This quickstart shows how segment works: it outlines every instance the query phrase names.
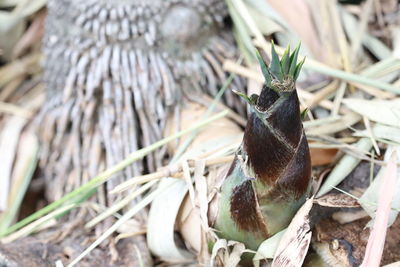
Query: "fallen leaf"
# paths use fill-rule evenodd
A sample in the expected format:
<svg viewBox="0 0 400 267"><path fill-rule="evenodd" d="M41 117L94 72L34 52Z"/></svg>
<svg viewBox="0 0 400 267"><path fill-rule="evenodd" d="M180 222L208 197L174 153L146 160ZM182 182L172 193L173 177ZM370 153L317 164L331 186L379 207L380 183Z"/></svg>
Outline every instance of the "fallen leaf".
<svg viewBox="0 0 400 267"><path fill-rule="evenodd" d="M344 99L342 102L350 109L364 116L373 121L381 123L386 125L398 127L400 128L400 99L390 100L376 100L354 99Z"/></svg>
<svg viewBox="0 0 400 267"><path fill-rule="evenodd" d="M377 124L373 127L372 128L372 132L373 136L377 139L381 139L398 143L400 144L400 128L388 126L381 124ZM365 131L358 131L353 135L356 136L368 137L369 135L367 130L363 130Z"/></svg>
<svg viewBox="0 0 400 267"><path fill-rule="evenodd" d="M347 208L353 208L360 207L360 205L355 198L353 198L350 196L345 194L339 193L330 193L332 194L327 194L321 197L314 200L314 203L318 204L318 205L326 207Z"/></svg>
<svg viewBox="0 0 400 267"><path fill-rule="evenodd" d="M244 244L241 243L236 241L228 241L224 239L220 239L214 244L213 248L211 258L210 266L215 266L214 262L217 257L218 257L222 260L223 264L223 266L228 267L236 267L239 263L241 259L241 255L245 252L245 248ZM228 248L232 247L232 249L231 250Z"/></svg>
<svg viewBox="0 0 400 267"><path fill-rule="evenodd" d="M393 152L388 163L383 179L382 186L381 186L379 199L375 222L373 226L372 231L368 240L364 260L360 267L379 267L381 259L385 242L388 223L390 213L391 209L391 204L395 190L395 186L397 174L397 156L396 152Z"/></svg>
<svg viewBox="0 0 400 267"><path fill-rule="evenodd" d="M312 207L313 203L313 197L306 201L296 214L287 229L283 236L275 254L274 259L272 263L272 267L279 267L277 266L286 267L294 267L301 266L307 254L311 239L312 234L311 229L309 223L309 213Z"/></svg>
<svg viewBox="0 0 400 267"><path fill-rule="evenodd" d="M363 208L369 215L372 219L376 218L377 204L381 195L381 191L384 184L385 175L388 167L383 167L379 172L371 184L364 193L359 200L359 202ZM393 185L395 192L391 207L393 207L389 213L389 217L388 226L392 225L398 215L398 211L400 210L400 179L398 178ZM390 146L385 153L385 157L386 161L389 161L389 157L394 153L397 153L397 159L400 159L400 150L398 147ZM398 169L396 177L400 177L400 169Z"/></svg>
<svg viewBox="0 0 400 267"><path fill-rule="evenodd" d="M332 188L340 183L358 164L362 160L359 158L355 158L354 156L346 154L340 160L326 179L317 193L317 197L320 197L325 194L329 192ZM372 141L368 138L361 138L355 146L358 150L367 151L371 150L372 145Z"/></svg>
<svg viewBox="0 0 400 267"><path fill-rule="evenodd" d="M338 149L334 148L320 148L310 147L310 151L312 166L319 166L328 164L332 163L335 159L338 151Z"/></svg>

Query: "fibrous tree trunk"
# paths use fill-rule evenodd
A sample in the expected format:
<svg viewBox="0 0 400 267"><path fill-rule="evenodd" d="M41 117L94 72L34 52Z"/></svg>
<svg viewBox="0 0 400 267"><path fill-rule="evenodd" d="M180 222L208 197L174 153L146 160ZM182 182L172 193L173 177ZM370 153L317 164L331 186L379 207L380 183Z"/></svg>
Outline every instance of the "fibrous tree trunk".
<svg viewBox="0 0 400 267"><path fill-rule="evenodd" d="M50 0L48 4L48 14L44 44L44 80L47 87L47 101L40 115L41 126L39 130L42 143L41 165L46 178L47 196L49 200L54 200L86 182L100 171L117 163L137 149L151 144L162 138L167 115L179 110L182 97L195 98L195 93L207 93L214 96L227 77L220 64L226 58L234 58L236 53L231 32L223 25L227 10L222 0L167 1L157 0L106 1ZM147 156L144 161L135 163L108 182L102 190L98 190L96 198L102 204L106 205L111 201L105 193L123 180L147 171L152 171L162 163L166 153L164 148ZM244 110L242 104L228 92L224 97L224 102L243 115ZM233 89L243 87L241 80L236 77L231 85Z"/></svg>

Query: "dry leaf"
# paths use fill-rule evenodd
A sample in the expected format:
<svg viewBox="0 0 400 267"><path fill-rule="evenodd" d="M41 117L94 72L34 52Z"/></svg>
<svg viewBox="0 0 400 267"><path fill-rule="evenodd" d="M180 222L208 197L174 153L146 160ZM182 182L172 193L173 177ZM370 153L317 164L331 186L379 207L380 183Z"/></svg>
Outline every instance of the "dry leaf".
<svg viewBox="0 0 400 267"><path fill-rule="evenodd" d="M152 201L152 205L150 210L148 222L147 241L148 245L152 252L154 254L166 260L186 260L193 257L189 252L178 247L175 241L174 234L176 218L182 201L186 194L188 189L185 181L169 178L171 179L165 179L161 181L159 186L169 186L156 199ZM160 222L162 222L162 227L160 227Z"/></svg>
<svg viewBox="0 0 400 267"><path fill-rule="evenodd" d="M361 116L355 113L351 112L330 123L311 128L305 128L307 135L324 135L336 133L348 128L354 124L361 120Z"/></svg>
<svg viewBox="0 0 400 267"><path fill-rule="evenodd" d="M350 196L345 194L337 193L332 193L323 196L314 200L314 203L318 204L318 205L326 207L347 208L355 208L360 207L360 205L355 198L353 198Z"/></svg>
<svg viewBox="0 0 400 267"><path fill-rule="evenodd" d="M368 216L368 214L363 210L354 211L352 208L350 211L342 211L336 212L332 214L332 219L340 223L341 224L345 224L353 222L359 220Z"/></svg>
<svg viewBox="0 0 400 267"><path fill-rule="evenodd" d="M182 165L186 182L179 180L160 181L163 183L175 184L169 188L155 200L153 201L148 220L148 233L147 237L149 247L154 254L164 259L174 260L179 259L181 260L193 257L188 251L179 248L175 241L174 233L175 227L175 222L178 222L188 240L188 245L197 251L204 251L201 246L205 241L200 227L202 224L205 229L205 223L207 210L204 206L204 196L202 196L201 205L196 201L196 192L193 186L189 167L185 161ZM210 124L199 132L191 143L182 157L186 159L194 159L206 154L210 156L215 155L222 152L226 153L226 149L233 145L236 148L241 141L242 132L238 125L225 117ZM187 102L183 109L179 115L180 123L175 122L173 115L170 117L166 128L166 135L170 135L182 129L186 129L190 127L196 122L203 118L207 109L206 107L197 103ZM205 191L204 184L204 179L197 175L203 175L203 171L198 171L203 167L195 166L196 173L194 178L200 183L198 188L196 190ZM178 146L190 138L190 135L180 139L179 142L168 148L173 156ZM190 199L184 200L189 188ZM163 221L163 227L159 227L159 221ZM179 212L182 203L185 203L182 207L183 211ZM182 219L177 216L184 216ZM200 206L200 210L196 209Z"/></svg>
<svg viewBox="0 0 400 267"><path fill-rule="evenodd" d="M381 169L371 184L364 193L359 200L359 202L363 208L369 215L373 221L376 216L377 204L380 197L381 192L385 173L387 167L382 167ZM388 226L392 225L398 215L398 211L400 210L400 179L398 177L397 179L394 185L395 191L394 198L392 202L392 210L390 211L389 220ZM389 158L392 153L397 153L397 158L400 159L400 149L397 147L390 146L385 153L385 157L386 161L389 161ZM397 176L400 177L400 171L398 168Z"/></svg>
<svg viewBox="0 0 400 267"><path fill-rule="evenodd" d="M12 170L15 157L18 146L19 137L23 127L26 123L26 119L19 117L11 117L6 123L1 133L0 140L0 160L1 164L0 179L1 183L0 190L0 212L6 210L8 205L8 197Z"/></svg>
<svg viewBox="0 0 400 267"><path fill-rule="evenodd" d="M397 155L395 151L391 156L387 166L380 191L380 195L377 209L375 222L367 244L365 255L363 262L360 267L378 267L380 263L383 252L385 242L388 223L390 213L391 209L391 204L393 196L395 192L395 186L397 174Z"/></svg>
<svg viewBox="0 0 400 267"><path fill-rule="evenodd" d="M242 243L234 241L228 241L224 239L219 239L214 245L213 247L210 266L215 266L214 262L218 256L223 263L225 267L235 267L239 264L241 257L241 256L245 251L245 247ZM231 251L230 247L232 247Z"/></svg>
<svg viewBox="0 0 400 267"><path fill-rule="evenodd" d="M187 245L197 253L203 252L207 251L207 244L204 233L208 232L208 220L207 215L208 207L207 184L204 176L205 164L204 159L199 161L196 161L194 175L195 189L192 184L188 185L189 189L189 193L182 202L180 210L177 217L177 227ZM184 173L186 168L184 167Z"/></svg>
<svg viewBox="0 0 400 267"><path fill-rule="evenodd" d="M344 155L326 179L317 194L317 198L325 194L330 191L333 187L337 185L357 166L361 159L355 157L347 154L348 155ZM355 146L358 150L365 151L369 151L372 146L372 141L368 138L361 138Z"/></svg>
<svg viewBox="0 0 400 267"><path fill-rule="evenodd" d="M400 267L400 261L396 262L383 266L384 267Z"/></svg>
<svg viewBox="0 0 400 267"><path fill-rule="evenodd" d="M36 16L33 21L29 27L21 37L18 41L13 48L13 52L12 53L14 57L15 58L19 57L24 51L37 42L42 39L44 32L44 23L46 15L46 13L44 12L39 12Z"/></svg>
<svg viewBox="0 0 400 267"><path fill-rule="evenodd" d="M186 154L186 158L195 158L199 155L207 152L211 152L228 145L234 142L238 142L240 144L242 137L242 131L238 125L228 118L225 117L211 123L200 131L188 147ZM165 136L168 136L183 129L187 129L194 123L202 119L207 111L207 107L193 102L187 102L184 108L179 115L179 123L171 116L169 117L165 132ZM190 136L190 134L179 139L179 142L171 142L168 146L169 153L172 155L176 152L178 147L186 141Z"/></svg>
<svg viewBox="0 0 400 267"><path fill-rule="evenodd" d="M390 141L395 142L400 144L400 128L388 126L380 124L376 124L372 129L372 133L375 138L377 139L381 139ZM359 131L354 134L356 136L369 137L369 134L367 130L363 130L365 131Z"/></svg>
<svg viewBox="0 0 400 267"><path fill-rule="evenodd" d="M309 213L312 207L313 203L313 198L309 198L299 210L288 227L287 230L283 236L275 254L274 259L272 263L272 267L279 267L277 266L286 267L294 267L301 266L307 254L312 234L309 223Z"/></svg>
<svg viewBox="0 0 400 267"><path fill-rule="evenodd" d="M311 158L312 166L319 166L323 165L330 164L335 160L338 150L339 149L333 148L320 148L310 147L310 154Z"/></svg>
<svg viewBox="0 0 400 267"><path fill-rule="evenodd" d="M13 166L11 183L7 209L4 213L0 213L0 233L6 230L18 217L19 209L29 185L37 164L39 149L39 145L37 137L32 129L28 129L22 133L18 141L18 149L15 156L15 162ZM2 183L0 179L0 184Z"/></svg>
<svg viewBox="0 0 400 267"><path fill-rule="evenodd" d="M344 99L343 102L349 108L373 121L392 126L400 128L400 99L390 100L376 100L354 99Z"/></svg>

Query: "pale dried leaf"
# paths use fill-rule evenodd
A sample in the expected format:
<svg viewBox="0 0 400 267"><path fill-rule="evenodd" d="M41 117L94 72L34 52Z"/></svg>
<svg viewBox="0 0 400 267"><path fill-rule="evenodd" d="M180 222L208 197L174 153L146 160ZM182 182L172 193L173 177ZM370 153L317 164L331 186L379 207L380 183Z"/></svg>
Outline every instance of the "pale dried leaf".
<svg viewBox="0 0 400 267"><path fill-rule="evenodd" d="M342 211L336 212L332 214L332 219L340 223L341 224L351 223L352 222L368 216L368 214L363 210L354 211L352 208L351 210L347 211Z"/></svg>
<svg viewBox="0 0 400 267"><path fill-rule="evenodd" d="M245 250L245 245L242 243L236 242L233 246L233 248L227 259L224 263L225 266L228 267L236 267L239 263L241 259L241 256ZM230 245L228 241L228 246Z"/></svg>
<svg viewBox="0 0 400 267"><path fill-rule="evenodd" d="M332 194L327 194L321 197L314 200L314 203L318 204L318 205L326 207L347 208L355 208L360 207L360 205L357 201L357 200L348 195L339 193L330 193Z"/></svg>
<svg viewBox="0 0 400 267"><path fill-rule="evenodd" d="M2 8L9 7L13 7L18 4L18 2L22 1L20 0L4 0L0 1L0 7Z"/></svg>
<svg viewBox="0 0 400 267"><path fill-rule="evenodd" d="M192 202L188 194L187 194L182 203L179 212L177 216L176 227L180 233L187 247L197 253L201 251L202 247L202 232L200 218L194 207Z"/></svg>
<svg viewBox="0 0 400 267"><path fill-rule="evenodd" d="M398 175L397 164L397 153L393 152L389 160L383 179L382 185L380 189L380 193L376 217L367 245L365 254L363 262L360 267L378 267L380 263L383 252L385 242L388 223L389 217L391 210L391 205L393 197L395 193L395 189L396 179Z"/></svg>
<svg viewBox="0 0 400 267"><path fill-rule="evenodd" d="M343 102L349 108L373 121L378 122L383 124L400 128L400 99L390 100L376 100L354 99L344 99Z"/></svg>
<svg viewBox="0 0 400 267"><path fill-rule="evenodd" d="M189 194L190 198L193 208L195 207L195 192L191 175L188 162L186 161L188 160L183 160L181 164L182 164L183 175L185 180L188 187Z"/></svg>
<svg viewBox="0 0 400 267"><path fill-rule="evenodd" d="M175 242L174 233L176 218L182 202L188 190L187 184L185 181L168 178L160 181L160 186L168 186L168 188L161 193L157 198L153 200L149 215L147 227L147 242L152 253L164 259L171 260L184 260L192 258L191 254L185 250L180 249ZM162 222L162 227L160 227L160 222Z"/></svg>
<svg viewBox="0 0 400 267"><path fill-rule="evenodd" d="M8 198L11 181L11 175L14 161L16 154L19 139L22 129L26 123L26 119L18 117L8 119L1 133L0 138L0 160L1 164L0 179L1 186L0 187L0 212L6 210L8 206Z"/></svg>
<svg viewBox="0 0 400 267"><path fill-rule="evenodd" d="M15 9L14 12L16 14L21 18L32 15L46 5L47 0L37 0L33 1L19 1L18 4Z"/></svg>
<svg viewBox="0 0 400 267"><path fill-rule="evenodd" d="M396 262L382 266L385 267L400 267L400 261L399 261L397 262Z"/></svg>
<svg viewBox="0 0 400 267"><path fill-rule="evenodd" d="M246 250L244 244L243 244L239 242L230 240L228 241L224 239L221 239L217 240L213 247L212 253L211 256L210 266L215 266L215 261L218 256L222 261L223 265L227 267L235 267L239 264L241 257L241 256ZM230 247L232 247L232 248L230 252Z"/></svg>
<svg viewBox="0 0 400 267"><path fill-rule="evenodd" d="M202 225L204 231L208 231L209 226L208 221L208 200L207 183L206 179L204 175L205 167L205 160L196 160L195 162L194 179L196 187L196 205L199 210L200 217Z"/></svg>
<svg viewBox="0 0 400 267"><path fill-rule="evenodd" d="M332 134L343 130L348 128L356 123L361 120L361 116L355 113L349 113L345 115L330 123L326 123L326 124L311 128L306 128L306 134L311 135L323 135Z"/></svg>
<svg viewBox="0 0 400 267"><path fill-rule="evenodd" d="M242 138L242 131L238 125L228 118L222 118L211 123L200 131L188 147L184 157L193 159L198 158L199 155L206 153L210 153L224 148L229 145L236 142L240 143ZM179 123L180 121L179 127L176 121L171 118L168 120L165 132L167 136L180 130L189 128L194 122L201 120L207 111L206 107L197 103L189 102L181 112ZM186 142L190 136L185 136L180 139L178 143L171 143L168 148L172 156L176 152L178 147Z"/></svg>
<svg viewBox="0 0 400 267"><path fill-rule="evenodd" d="M287 229L280 242L276 252L272 263L272 267L283 266L287 267L292 266L294 267L301 266L307 254L312 234L309 223L309 213L312 207L313 203L313 197L306 201L296 214Z"/></svg>
<svg viewBox="0 0 400 267"><path fill-rule="evenodd" d="M118 227L117 232L119 233L123 233L138 232L143 231L144 227L142 223L141 223L137 220L133 218L128 220L125 223Z"/></svg>
<svg viewBox="0 0 400 267"><path fill-rule="evenodd" d="M218 254L220 253L224 253L222 252L224 251L220 252L220 250L225 250L227 249L227 241L224 239L221 239L217 240L213 247L211 257L211 261L210 266L214 266L214 263L216 259Z"/></svg>
<svg viewBox="0 0 400 267"><path fill-rule="evenodd" d="M30 47L36 43L41 40L44 32L44 24L46 16L46 12L39 12L35 17L33 21L29 27L24 33L18 41L13 49L13 57L16 58L18 57L25 51Z"/></svg>
<svg viewBox="0 0 400 267"><path fill-rule="evenodd" d="M19 209L29 185L37 164L39 148L39 144L36 136L31 129L22 134L19 143L14 166L12 173L12 182L10 188L10 193L8 201L9 204L6 211L2 215L0 212L0 232L4 231L11 225L13 221L17 219Z"/></svg>
<svg viewBox="0 0 400 267"><path fill-rule="evenodd" d="M359 202L363 208L369 215L372 219L374 221L377 215L376 213L377 209L377 204L379 200L382 193L382 186L384 185L384 181L385 177L388 167L382 167L370 186L367 189L359 200ZM388 226L392 225L398 215L400 208L400 169L397 169L397 178L393 185L395 192L393 200L391 206L392 209L389 213ZM388 158L394 153L398 154L397 155L398 164L400 161L400 151L399 147L395 147L391 146L387 150L385 154L385 158L387 162L391 159ZM371 225L372 221L368 224Z"/></svg>
<svg viewBox="0 0 400 267"><path fill-rule="evenodd" d="M400 144L400 128L388 126L380 124L376 124L372 129L372 132L375 138L378 139L390 141L395 142ZM365 131L358 131L353 135L358 136L368 137L368 134L367 130L363 130Z"/></svg>
<svg viewBox="0 0 400 267"><path fill-rule="evenodd" d="M7 60L11 60L12 51L15 45L21 37L24 31L25 26L25 22L20 20L16 16L9 14L11 12L0 11L0 50L2 54L1 56Z"/></svg>
<svg viewBox="0 0 400 267"><path fill-rule="evenodd" d="M330 191L333 187L337 185L357 166L361 159L355 157L350 155L346 154L341 159L326 179L317 194L317 197L320 197ZM358 150L367 151L371 150L372 145L372 141L368 138L361 138L355 146Z"/></svg>

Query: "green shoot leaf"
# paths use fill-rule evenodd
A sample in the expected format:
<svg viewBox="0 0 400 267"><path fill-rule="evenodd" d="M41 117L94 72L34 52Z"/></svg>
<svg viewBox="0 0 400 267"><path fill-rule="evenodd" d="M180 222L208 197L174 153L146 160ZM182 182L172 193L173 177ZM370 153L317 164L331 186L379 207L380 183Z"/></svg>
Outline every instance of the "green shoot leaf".
<svg viewBox="0 0 400 267"><path fill-rule="evenodd" d="M294 73L294 78L293 76L294 81L296 81L300 73L300 71L304 63L306 58L304 57L302 61L297 65Z"/></svg>
<svg viewBox="0 0 400 267"><path fill-rule="evenodd" d="M258 96L254 94L250 96L250 97L243 93L236 90L232 90L233 92L239 96L249 104L249 105L254 106L256 103Z"/></svg>
<svg viewBox="0 0 400 267"><path fill-rule="evenodd" d="M290 46L289 44L285 51L282 57L281 62L281 72L283 75L284 76L288 74L289 69L291 61L290 60Z"/></svg>
<svg viewBox="0 0 400 267"><path fill-rule="evenodd" d="M298 56L300 48L300 43L301 45L300 41L299 43L294 51L291 56L290 59L291 64L288 73L288 75L293 78L295 75L296 68Z"/></svg>
<svg viewBox="0 0 400 267"><path fill-rule="evenodd" d="M301 113L300 117L301 115L301 120L304 120L306 117L309 110L309 108L305 108Z"/></svg>
<svg viewBox="0 0 400 267"><path fill-rule="evenodd" d="M271 85L271 81L272 81L270 73L266 64L258 50L256 50L256 56L260 65L263 75L265 79L266 84L270 87Z"/></svg>
<svg viewBox="0 0 400 267"><path fill-rule="evenodd" d="M277 53L274 46L274 44L272 41L271 49L271 53L272 57L270 69L272 73L278 80L282 82L283 80L283 76L281 70L281 66L278 54Z"/></svg>

